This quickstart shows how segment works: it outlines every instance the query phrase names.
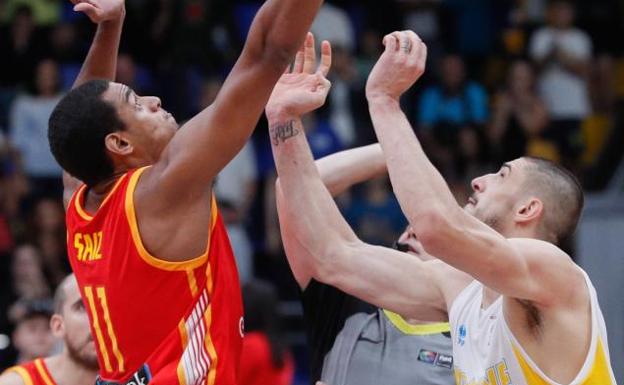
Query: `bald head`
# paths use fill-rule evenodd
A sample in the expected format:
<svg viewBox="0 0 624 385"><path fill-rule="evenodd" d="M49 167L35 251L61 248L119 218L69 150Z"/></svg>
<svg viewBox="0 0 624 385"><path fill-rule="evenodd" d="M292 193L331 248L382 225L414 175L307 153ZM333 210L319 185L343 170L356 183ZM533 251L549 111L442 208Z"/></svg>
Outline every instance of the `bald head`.
<svg viewBox="0 0 624 385"><path fill-rule="evenodd" d="M77 290L77 282L74 274L70 274L59 284L56 290L54 297L54 313L62 315L63 313L63 308L68 296L68 290Z"/></svg>
<svg viewBox="0 0 624 385"><path fill-rule="evenodd" d="M538 158L526 157L526 177L525 188L528 193L537 195L542 201L544 206L544 212L541 224L541 229L548 241L559 244L573 235L580 219L584 204L584 195L582 187L577 179L572 173L560 166L550 161Z"/></svg>

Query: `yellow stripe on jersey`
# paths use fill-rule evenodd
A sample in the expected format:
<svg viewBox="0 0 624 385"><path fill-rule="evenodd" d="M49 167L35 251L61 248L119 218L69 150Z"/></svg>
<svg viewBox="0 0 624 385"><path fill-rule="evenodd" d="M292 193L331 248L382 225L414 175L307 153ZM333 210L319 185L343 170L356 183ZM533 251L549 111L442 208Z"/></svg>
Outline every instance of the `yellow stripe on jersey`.
<svg viewBox="0 0 624 385"><path fill-rule="evenodd" d="M207 353L208 352L210 359L210 367L207 378L207 385L214 385L216 380L216 376L218 363L218 358L216 350L213 342L211 336L212 309L212 305L210 303L204 315L206 330L205 340L204 342Z"/></svg>
<svg viewBox="0 0 624 385"><path fill-rule="evenodd" d="M25 385L33 385L33 382L31 377L27 370L20 366L15 366L8 369L3 373L14 372L21 377Z"/></svg>
<svg viewBox="0 0 624 385"><path fill-rule="evenodd" d="M437 334L446 332L450 332L450 327L449 323L432 323L428 324L414 325L409 323L401 316L388 310L384 310L384 313L386 316L395 327L404 334L409 335L418 335L420 336Z"/></svg>
<svg viewBox="0 0 624 385"><path fill-rule="evenodd" d="M43 360L41 359L37 359L34 363L39 374L43 379L44 383L47 385L55 385L54 381L49 377L47 372L44 367Z"/></svg>
<svg viewBox="0 0 624 385"><path fill-rule="evenodd" d="M193 297L196 297L198 293L198 289L197 282L194 271L195 270L189 269L187 270L186 270L188 282L191 293Z"/></svg>
<svg viewBox="0 0 624 385"><path fill-rule="evenodd" d="M125 372L125 366L124 359L119 349L114 330L110 317L105 290L103 287L97 287L96 292L101 304L104 315L104 320L107 326L107 330L110 338L113 351L118 363L119 367L119 372Z"/></svg>
<svg viewBox="0 0 624 385"><path fill-rule="evenodd" d="M188 335L187 333L184 319L182 319L178 325L179 332L181 340L182 351L185 351L188 344ZM182 355L178 364L177 368L177 372L178 380L180 385L187 385L186 377L184 367L184 355Z"/></svg>
<svg viewBox="0 0 624 385"><path fill-rule="evenodd" d="M113 372L108 352L103 336L102 331L100 327L99 320L96 308L93 294L92 287L86 286L84 289L85 295L87 298L91 312L93 320L93 327L95 330L99 348L102 354L104 361L105 366L105 370L109 373Z"/></svg>
<svg viewBox="0 0 624 385"><path fill-rule="evenodd" d="M605 351L600 337L598 337L595 356L594 355L592 366L587 376L579 385L616 385L611 379L609 363L607 361ZM550 385L553 383L546 380L532 368L518 347L513 344L512 345L514 353L524 375L526 383L529 385Z"/></svg>

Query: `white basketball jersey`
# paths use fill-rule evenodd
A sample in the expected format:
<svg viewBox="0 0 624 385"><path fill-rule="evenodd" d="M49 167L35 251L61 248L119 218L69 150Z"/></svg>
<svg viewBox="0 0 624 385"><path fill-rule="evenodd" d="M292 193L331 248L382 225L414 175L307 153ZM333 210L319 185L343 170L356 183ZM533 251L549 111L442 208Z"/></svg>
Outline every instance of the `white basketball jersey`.
<svg viewBox="0 0 624 385"><path fill-rule="evenodd" d="M456 381L457 385L560 385L546 376L529 357L512 334L505 321L503 313L503 296L500 297L486 309L482 309L483 285L476 280L462 291L453 304L449 315L453 339L453 350ZM576 377L569 385L617 385L610 364L605 323L597 299L596 292L587 275L583 271L590 293L592 317L592 336L590 349L581 370Z"/></svg>

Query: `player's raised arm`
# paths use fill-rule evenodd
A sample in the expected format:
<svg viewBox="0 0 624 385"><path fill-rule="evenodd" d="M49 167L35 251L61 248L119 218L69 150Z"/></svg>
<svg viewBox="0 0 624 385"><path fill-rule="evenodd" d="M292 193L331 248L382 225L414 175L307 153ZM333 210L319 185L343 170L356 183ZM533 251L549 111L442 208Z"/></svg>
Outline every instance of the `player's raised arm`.
<svg viewBox="0 0 624 385"><path fill-rule="evenodd" d="M426 46L412 31L392 33L384 38L385 50L371 74L367 86L367 96L374 127L385 154L392 185L402 208L419 239L428 252L460 270L468 273L486 285L508 296L532 301L544 305L565 301L582 278L567 256L555 246L538 240L509 240L458 206L443 178L427 158L413 130L399 105L399 98L423 74L426 58ZM528 196L526 207L517 207L518 235L538 216L544 214L542 202ZM522 170L512 170L513 166L507 164L496 177L505 178L515 171L514 177L519 177Z"/></svg>
<svg viewBox="0 0 624 385"><path fill-rule="evenodd" d="M300 116L322 105L329 89L329 83L324 77L329 67L329 44L323 43L323 60L319 71L315 73L313 43L308 41L305 54L299 54L293 73L285 74L276 87L267 108L272 146L279 177L277 189L278 210L285 249L300 287L305 287L311 277L379 306L423 319L441 320L445 318L445 308L443 296L434 281L435 270L432 266L404 253L389 249L367 245L359 240L345 221L320 177L307 142Z"/></svg>
<svg viewBox="0 0 624 385"><path fill-rule="evenodd" d="M126 14L124 0L71 0L74 5L74 11L86 14L93 22L97 24L97 30L89 51L78 76L72 87L73 89L91 80L100 79L114 81L116 72L118 53L125 15Z"/></svg>
<svg viewBox="0 0 624 385"><path fill-rule="evenodd" d="M91 80L97 79L114 80L116 72L118 52L123 25L126 14L124 0L71 0L74 5L74 11L86 14L97 26L97 30L86 58L79 74L72 87L75 88ZM63 203L66 208L75 190L80 186L81 182L65 171L63 171Z"/></svg>
<svg viewBox="0 0 624 385"><path fill-rule="evenodd" d="M337 196L356 184L370 180L387 172L385 160L381 146L377 144L370 145L342 151L325 157L315 161L322 180L332 196Z"/></svg>
<svg viewBox="0 0 624 385"><path fill-rule="evenodd" d="M229 161L238 153L250 136L257 123L275 84L295 55L302 43L323 0L268 0L260 9L251 26L246 43L240 57L230 73L214 103L187 123L177 134L165 150L162 157L153 170L159 180L159 195L169 197L178 194L180 186L184 185L189 197L204 192L212 180Z"/></svg>

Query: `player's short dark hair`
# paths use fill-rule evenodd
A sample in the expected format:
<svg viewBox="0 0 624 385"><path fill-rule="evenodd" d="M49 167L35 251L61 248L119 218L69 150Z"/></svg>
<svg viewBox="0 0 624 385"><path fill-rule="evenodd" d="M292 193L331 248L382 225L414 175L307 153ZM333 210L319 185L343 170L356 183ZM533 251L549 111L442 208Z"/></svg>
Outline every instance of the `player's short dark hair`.
<svg viewBox="0 0 624 385"><path fill-rule="evenodd" d="M574 235L584 207L584 194L582 186L574 174L554 162L539 158L525 157L529 164L527 175L527 189L536 192L544 202L543 229L555 244L560 244L568 240Z"/></svg>
<svg viewBox="0 0 624 385"><path fill-rule="evenodd" d="M86 83L70 91L57 105L50 117L48 134L51 151L57 161L65 171L91 186L111 176L114 170L113 164L106 151L105 144L105 139L107 135L125 128L113 105L102 99L102 95L109 87L110 83L105 80L95 80Z"/></svg>

